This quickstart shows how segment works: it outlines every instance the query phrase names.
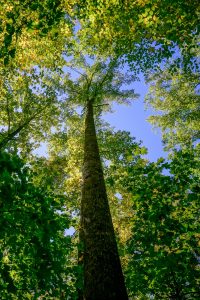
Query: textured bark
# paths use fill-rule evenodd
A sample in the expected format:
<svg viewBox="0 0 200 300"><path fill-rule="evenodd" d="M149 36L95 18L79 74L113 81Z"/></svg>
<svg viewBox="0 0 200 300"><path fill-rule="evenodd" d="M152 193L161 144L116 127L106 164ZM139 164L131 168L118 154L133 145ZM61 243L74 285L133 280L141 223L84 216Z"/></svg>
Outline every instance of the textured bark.
<svg viewBox="0 0 200 300"><path fill-rule="evenodd" d="M83 261L84 277L83 300L106 300L113 299L126 300L128 299L118 253L112 221L107 197L105 185L99 152L96 135L93 114L93 109L92 102L88 101L85 124L85 139L84 154L83 177L82 199L81 208L81 220L80 239L83 245Z"/></svg>

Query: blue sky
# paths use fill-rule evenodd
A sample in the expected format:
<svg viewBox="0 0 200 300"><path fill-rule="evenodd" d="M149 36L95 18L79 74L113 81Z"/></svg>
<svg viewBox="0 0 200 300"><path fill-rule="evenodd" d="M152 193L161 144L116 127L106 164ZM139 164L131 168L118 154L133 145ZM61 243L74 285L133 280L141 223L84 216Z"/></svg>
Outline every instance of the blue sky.
<svg viewBox="0 0 200 300"><path fill-rule="evenodd" d="M145 110L144 99L147 92L148 88L144 81L140 75L141 82L134 82L130 88L134 88L135 92L136 93L140 94L140 98L132 102L131 106L129 106L114 104L113 108L114 112L112 113L108 113L104 114L103 118L113 126L117 129L129 131L131 135L135 137L137 141L142 141L144 146L148 149L148 154L145 156L151 161L156 161L160 157L166 157L167 153L163 151L162 141L161 134L159 129L153 129L152 125L147 121L148 116L152 115L152 111L148 110Z"/></svg>

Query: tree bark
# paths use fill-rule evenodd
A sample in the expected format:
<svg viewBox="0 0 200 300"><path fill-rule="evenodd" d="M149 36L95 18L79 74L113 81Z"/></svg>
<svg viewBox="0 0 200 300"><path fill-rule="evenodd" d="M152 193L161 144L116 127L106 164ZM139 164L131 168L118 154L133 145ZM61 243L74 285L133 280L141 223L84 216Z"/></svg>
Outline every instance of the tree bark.
<svg viewBox="0 0 200 300"><path fill-rule="evenodd" d="M101 162L99 152L95 128L93 113L93 106L92 101L88 101L85 123L85 138L84 153L83 176L82 198L81 207L81 220L80 237L83 247L83 272L84 276L83 299L86 300L127 300L128 298L126 290L115 238L114 230L113 226L107 197Z"/></svg>

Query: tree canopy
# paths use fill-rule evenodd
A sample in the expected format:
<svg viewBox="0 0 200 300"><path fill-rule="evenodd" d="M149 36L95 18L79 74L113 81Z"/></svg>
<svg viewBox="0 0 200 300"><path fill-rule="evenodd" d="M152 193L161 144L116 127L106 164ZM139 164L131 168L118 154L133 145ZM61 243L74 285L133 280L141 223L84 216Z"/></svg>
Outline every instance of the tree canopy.
<svg viewBox="0 0 200 300"><path fill-rule="evenodd" d="M143 0L130 1L84 0L4 1L0 3L0 211L1 218L0 245L0 289L1 299L34 299L111 300L138 299L172 299L187 300L200 298L199 281L199 183L200 178L199 119L199 18L200 10L199 1ZM104 112L111 111L113 102L129 105L139 97L131 85L139 79L142 73L145 77L149 89L145 100L148 107L154 110L149 120L151 124L161 129L163 143L168 154L166 159L160 158L154 163L147 159L148 150L128 132L112 128L104 120ZM45 148L46 155L40 155Z"/></svg>
<svg viewBox="0 0 200 300"><path fill-rule="evenodd" d="M47 295L47 297L66 295L72 294L70 283L72 279L70 274L72 267L67 268L71 249L70 237L64 235L65 230L69 228L71 220L64 205L66 200L64 194L57 194L50 190L46 190L46 185L37 185L33 183L33 171L16 155L10 155L5 152L1 152L0 165L0 203L1 225L1 240L0 244L1 250L1 288L1 299L31 299L40 297L40 295Z"/></svg>
<svg viewBox="0 0 200 300"><path fill-rule="evenodd" d="M128 243L128 251L131 257L127 270L127 279L131 289L132 295L153 295L155 299L195 299L199 297L199 249L198 225L199 189L199 163L196 159L195 149L185 151L176 151L171 158L171 162L167 163L161 160L156 163L152 163L147 166L140 186L135 188L135 194L133 202L133 208L135 211L135 216L132 221L133 227L132 226L133 236ZM163 169L170 170L170 176L163 174ZM130 174L134 174L134 170L130 170Z"/></svg>
<svg viewBox="0 0 200 300"><path fill-rule="evenodd" d="M163 133L163 137L165 144L169 147L173 147L177 145L186 145L193 144L199 140L200 136L199 127L200 129L200 111L199 104L200 100L199 89L199 73L184 73L180 68L178 72L173 74L167 69L163 71L151 76L151 86L148 94L146 98L146 102L153 107L158 114L150 117L149 119L152 124L161 128Z"/></svg>
<svg viewBox="0 0 200 300"><path fill-rule="evenodd" d="M107 51L113 54L113 52L119 56L125 57L125 60L131 65L138 66L144 70L146 68L152 68L155 62L161 62L162 59L171 57L176 50L176 45L185 57L186 65L190 61L187 59L194 55L191 53L196 49L199 30L199 1L188 1L190 2L180 1L176 2L172 1L118 1L90 1L80 1L78 8L81 26L80 31L80 36L84 36L87 48L91 47L101 51Z"/></svg>

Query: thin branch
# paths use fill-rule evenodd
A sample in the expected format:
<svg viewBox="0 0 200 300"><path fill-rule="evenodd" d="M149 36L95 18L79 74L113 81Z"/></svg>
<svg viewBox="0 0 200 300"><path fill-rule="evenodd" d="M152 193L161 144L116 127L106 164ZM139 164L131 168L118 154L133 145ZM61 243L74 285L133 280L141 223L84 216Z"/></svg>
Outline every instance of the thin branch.
<svg viewBox="0 0 200 300"><path fill-rule="evenodd" d="M108 105L110 104L104 103L106 104L93 105L93 107L98 107L106 105L110 106Z"/></svg>
<svg viewBox="0 0 200 300"><path fill-rule="evenodd" d="M73 67L69 66L66 67L68 67L79 74L80 75L86 78L86 79L88 83L88 79L87 75L82 73Z"/></svg>
<svg viewBox="0 0 200 300"><path fill-rule="evenodd" d="M82 93L72 88L68 89L70 88L66 88L66 91L69 91L71 93L75 93L79 95L82 95Z"/></svg>
<svg viewBox="0 0 200 300"><path fill-rule="evenodd" d="M38 109L38 111L29 118L23 123L15 130L7 135L0 143L0 150L6 146L8 142L12 140L19 132L29 125L30 122L38 116L39 116L42 111L46 108L47 108L49 104L48 102L45 106L40 109Z"/></svg>
<svg viewBox="0 0 200 300"><path fill-rule="evenodd" d="M100 87L101 89L102 87L105 82L107 78L110 73L111 69L114 67L115 63L114 61L111 66L109 68L105 75L100 83L98 83L98 86L97 84L94 92L94 96L93 99L95 99L98 91Z"/></svg>

